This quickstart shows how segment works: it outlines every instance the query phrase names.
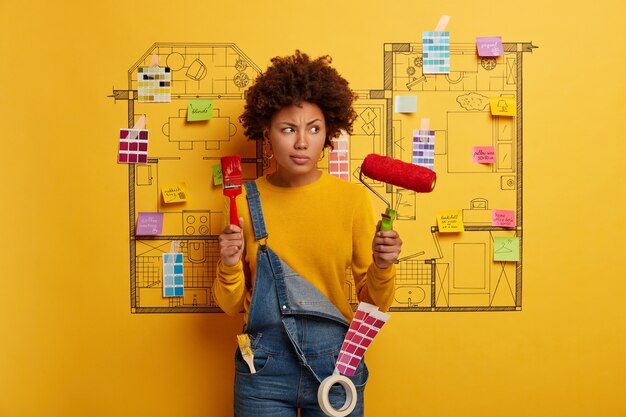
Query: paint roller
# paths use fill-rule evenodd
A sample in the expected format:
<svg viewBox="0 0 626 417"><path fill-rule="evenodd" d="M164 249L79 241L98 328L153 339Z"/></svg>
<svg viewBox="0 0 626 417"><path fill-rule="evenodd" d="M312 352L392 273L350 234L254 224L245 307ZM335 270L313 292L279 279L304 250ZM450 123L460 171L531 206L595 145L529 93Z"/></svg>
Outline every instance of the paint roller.
<svg viewBox="0 0 626 417"><path fill-rule="evenodd" d="M396 215L396 210L391 210L391 203L364 181L364 176L374 180L420 193L427 193L433 191L436 181L436 173L431 169L421 166L404 162L393 158L376 154L370 154L365 157L361 166L359 178L361 182L384 202L387 206L386 212L382 214L381 226L381 230L391 230L393 225L393 221Z"/></svg>

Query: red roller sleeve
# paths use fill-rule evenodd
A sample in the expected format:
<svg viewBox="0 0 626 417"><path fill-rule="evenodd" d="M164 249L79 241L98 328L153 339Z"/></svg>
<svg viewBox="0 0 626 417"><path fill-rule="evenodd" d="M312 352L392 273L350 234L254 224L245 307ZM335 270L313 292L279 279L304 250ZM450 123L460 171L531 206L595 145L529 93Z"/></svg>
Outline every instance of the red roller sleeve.
<svg viewBox="0 0 626 417"><path fill-rule="evenodd" d="M420 193L424 193L431 192L434 188L436 181L436 173L428 168L413 164L408 163L392 158L375 154L368 154L361 165L361 173L369 178Z"/></svg>

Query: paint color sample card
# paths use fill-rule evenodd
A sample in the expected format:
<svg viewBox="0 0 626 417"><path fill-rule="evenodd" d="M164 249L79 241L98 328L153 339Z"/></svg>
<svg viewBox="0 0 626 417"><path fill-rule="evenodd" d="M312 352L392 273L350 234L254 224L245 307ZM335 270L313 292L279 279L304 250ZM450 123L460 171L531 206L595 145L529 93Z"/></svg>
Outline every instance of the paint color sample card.
<svg viewBox="0 0 626 417"><path fill-rule="evenodd" d="M169 67L139 67L137 76L138 86L138 102L171 102L171 72Z"/></svg>
<svg viewBox="0 0 626 417"><path fill-rule="evenodd" d="M163 253L163 297L179 297L184 295L184 285L183 262L183 254L179 252L177 253Z"/></svg>
<svg viewBox="0 0 626 417"><path fill-rule="evenodd" d="M411 95L396 95L394 102L394 111L397 113L415 113L417 110L417 96Z"/></svg>
<svg viewBox="0 0 626 417"><path fill-rule="evenodd" d="M163 222L164 214L161 212L139 212L138 215L136 230L136 236L145 236L158 235L162 234Z"/></svg>
<svg viewBox="0 0 626 417"><path fill-rule="evenodd" d="M414 130L413 133L412 158L412 163L421 166L434 170L434 164L435 130Z"/></svg>
<svg viewBox="0 0 626 417"><path fill-rule="evenodd" d="M495 36L493 37L477 37L476 41L478 56L483 57L491 57L504 56L502 41L500 36Z"/></svg>
<svg viewBox="0 0 626 417"><path fill-rule="evenodd" d="M148 130L142 129L120 129L118 157L118 163L146 163L148 155Z"/></svg>
<svg viewBox="0 0 626 417"><path fill-rule="evenodd" d="M349 181L350 171L349 173L348 142L349 136L343 130L340 137L331 140L332 145L332 149L329 150L329 159L328 164L329 174L338 178Z"/></svg>
<svg viewBox="0 0 626 417"><path fill-rule="evenodd" d="M505 116L516 116L516 102L515 97L503 96L505 97L490 97L490 109L492 115Z"/></svg>
<svg viewBox="0 0 626 417"><path fill-rule="evenodd" d="M515 262L520 260L520 246L519 237L512 237L494 236L494 261L506 261Z"/></svg>
<svg viewBox="0 0 626 417"><path fill-rule="evenodd" d="M448 74L450 71L450 37L449 32L436 32L423 32L422 37L423 65L422 74Z"/></svg>

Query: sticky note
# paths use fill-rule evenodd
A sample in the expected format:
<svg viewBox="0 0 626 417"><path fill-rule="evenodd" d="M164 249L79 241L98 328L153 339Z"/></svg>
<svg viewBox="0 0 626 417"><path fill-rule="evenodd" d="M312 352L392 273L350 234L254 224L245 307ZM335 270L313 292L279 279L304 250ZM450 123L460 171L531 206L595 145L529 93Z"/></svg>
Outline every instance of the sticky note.
<svg viewBox="0 0 626 417"><path fill-rule="evenodd" d="M449 211L437 212L437 221L439 232L444 233L464 232L464 226L462 218L462 210L447 210Z"/></svg>
<svg viewBox="0 0 626 417"><path fill-rule="evenodd" d="M417 111L417 96L411 95L396 95L395 100L394 111L397 113L413 113Z"/></svg>
<svg viewBox="0 0 626 417"><path fill-rule="evenodd" d="M511 210L498 210L494 209L492 212L492 226L504 227L508 227L512 228L516 226L515 215L515 211Z"/></svg>
<svg viewBox="0 0 626 417"><path fill-rule="evenodd" d="M213 100L195 99L197 100L189 100L188 103L187 117L187 121L199 121L210 120L213 115Z"/></svg>
<svg viewBox="0 0 626 417"><path fill-rule="evenodd" d="M137 74L138 102L154 103L161 102L171 102L171 72L169 67L161 67L152 66L148 67L139 67Z"/></svg>
<svg viewBox="0 0 626 417"><path fill-rule="evenodd" d="M505 97L490 97L490 107L492 115L507 116L516 116L516 102L515 97L503 96Z"/></svg>
<svg viewBox="0 0 626 417"><path fill-rule="evenodd" d="M119 136L118 163L146 163L148 158L148 130L144 129L127 129L121 128Z"/></svg>
<svg viewBox="0 0 626 417"><path fill-rule="evenodd" d="M221 168L221 164L217 164L217 165L212 166L213 180L213 184L217 186L218 185L222 185L223 183L223 176Z"/></svg>
<svg viewBox="0 0 626 417"><path fill-rule="evenodd" d="M137 222L135 235L139 236L143 236L158 235L162 234L163 222L163 213L155 212L139 212Z"/></svg>
<svg viewBox="0 0 626 417"><path fill-rule="evenodd" d="M175 203L187 201L188 194L185 182L175 184L164 186L161 190L164 203Z"/></svg>
<svg viewBox="0 0 626 417"><path fill-rule="evenodd" d="M431 130L423 130L413 130L413 137L412 160L413 164L425 167L434 170L435 131Z"/></svg>
<svg viewBox="0 0 626 417"><path fill-rule="evenodd" d="M494 236L494 261L510 261L514 262L520 260L520 252L519 237L512 237Z"/></svg>
<svg viewBox="0 0 626 417"><path fill-rule="evenodd" d="M438 31L432 32L422 32L422 51L423 55L422 60L423 65L422 70L422 74L446 74L450 73L450 32Z"/></svg>
<svg viewBox="0 0 626 417"><path fill-rule="evenodd" d="M476 41L478 56L484 57L488 57L503 56L504 53L502 44L502 40L500 36L493 36L491 37L476 37Z"/></svg>
<svg viewBox="0 0 626 417"><path fill-rule="evenodd" d="M494 146L476 146L472 148L472 159L474 163L485 164L491 164L495 163L495 150Z"/></svg>
<svg viewBox="0 0 626 417"><path fill-rule="evenodd" d="M180 253L165 253L162 255L163 279L163 297L179 297L184 296L184 271L183 254L179 252Z"/></svg>

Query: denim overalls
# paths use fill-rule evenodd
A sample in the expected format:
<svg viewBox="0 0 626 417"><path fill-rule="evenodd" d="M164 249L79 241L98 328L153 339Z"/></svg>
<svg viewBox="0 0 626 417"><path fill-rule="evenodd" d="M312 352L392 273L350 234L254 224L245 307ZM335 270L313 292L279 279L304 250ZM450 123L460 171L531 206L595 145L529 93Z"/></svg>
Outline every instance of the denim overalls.
<svg viewBox="0 0 626 417"><path fill-rule="evenodd" d="M256 240L261 242L257 254L257 269L245 333L249 333L256 371L252 375L239 350L236 354L235 396L234 403L235 417L293 417L297 415L297 408L301 408L301 417L325 417L317 402L317 393L321 380L332 374L342 342L349 326L337 308L316 288L296 273L273 252L263 241L268 237L262 211L259 192L254 182L246 182L245 187ZM357 417L363 415L363 391L369 374L363 360L354 376L350 377L357 389L358 403L350 416ZM339 386L332 386L329 396L331 404L338 409L345 403L345 390Z"/></svg>

